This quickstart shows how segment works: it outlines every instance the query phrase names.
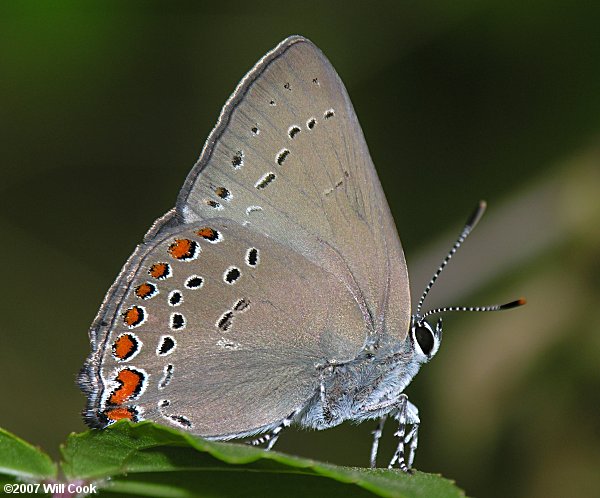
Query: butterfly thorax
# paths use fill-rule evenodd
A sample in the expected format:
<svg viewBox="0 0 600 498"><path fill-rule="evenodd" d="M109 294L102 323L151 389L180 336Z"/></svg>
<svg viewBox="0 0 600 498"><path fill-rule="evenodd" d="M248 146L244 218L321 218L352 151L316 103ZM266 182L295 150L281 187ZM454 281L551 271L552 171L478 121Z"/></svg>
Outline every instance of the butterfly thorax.
<svg viewBox="0 0 600 498"><path fill-rule="evenodd" d="M403 342L396 341L392 344L371 352L365 351L354 360L340 364L334 364L321 367L319 388L302 413L299 419L299 426L320 430L338 425L345 421L359 423L366 420L377 419L394 411L401 395L417 373L422 363L427 360L415 352L412 339L409 334Z"/></svg>

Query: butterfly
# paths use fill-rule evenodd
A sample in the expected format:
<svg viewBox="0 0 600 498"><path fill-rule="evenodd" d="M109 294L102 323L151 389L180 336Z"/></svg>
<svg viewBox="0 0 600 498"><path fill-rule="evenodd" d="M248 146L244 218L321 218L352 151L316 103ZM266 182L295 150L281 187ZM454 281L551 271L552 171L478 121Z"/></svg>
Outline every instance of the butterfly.
<svg viewBox="0 0 600 498"><path fill-rule="evenodd" d="M481 202L423 294L412 316L407 267L398 233L348 94L331 64L314 44L301 36L291 36L267 53L243 79L224 107L197 163L188 175L173 208L154 223L109 290L89 332L91 350L77 381L88 398L84 418L91 427L102 428L120 419L156 421L211 440L254 438L249 442L271 448L288 425L321 430L349 421L379 420L371 453L371 465L375 467L379 439L388 416L398 421L398 447L389 464L409 472L418 443L419 411L403 392L422 366L437 353L442 337L442 319L431 325L426 317L445 311L492 311L524 304L523 299L499 306L442 308L421 313L422 305L431 285L482 215L485 205Z"/></svg>

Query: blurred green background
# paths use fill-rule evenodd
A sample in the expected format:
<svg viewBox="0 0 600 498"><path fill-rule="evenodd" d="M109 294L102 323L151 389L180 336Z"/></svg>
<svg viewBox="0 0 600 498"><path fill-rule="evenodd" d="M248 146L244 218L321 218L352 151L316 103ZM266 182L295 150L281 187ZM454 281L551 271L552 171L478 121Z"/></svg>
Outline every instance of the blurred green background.
<svg viewBox="0 0 600 498"><path fill-rule="evenodd" d="M472 496L501 497L600 496L600 228L600 2L515 2L489 1L347 3L343 2L59 2L8 1L0 3L0 257L2 262L0 352L0 425L58 456L58 445L69 432L85 429L79 415L85 400L75 385L75 376L89 350L87 330L108 287L153 220L173 206L176 195L225 102L240 78L264 53L289 34L301 33L314 41L331 60L348 88L392 208L407 256L414 294L418 295L479 198L488 199L489 214L439 283L429 304L485 304L527 296L527 307L502 314L446 316L443 346L434 361L423 369L407 392L421 410L422 427L416 467L452 478ZM277 449L335 463L366 466L373 424L314 433L288 430L281 438ZM394 449L391 423L380 452L382 465Z"/></svg>

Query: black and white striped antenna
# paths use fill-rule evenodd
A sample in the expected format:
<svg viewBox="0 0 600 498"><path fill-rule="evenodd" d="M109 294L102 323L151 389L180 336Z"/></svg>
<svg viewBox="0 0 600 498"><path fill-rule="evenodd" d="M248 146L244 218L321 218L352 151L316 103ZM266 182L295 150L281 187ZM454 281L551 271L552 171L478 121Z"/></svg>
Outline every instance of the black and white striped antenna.
<svg viewBox="0 0 600 498"><path fill-rule="evenodd" d="M438 308L428 311L423 315L421 315L422 307L427 296L432 287L448 263L478 223L484 213L487 206L486 202L482 200L478 204L474 211L467 220L459 236L446 256L430 280L423 292L417 306L414 318L415 322L420 322L429 316L440 313L461 311L470 312L476 312L499 311L514 308L525 304L526 300L522 298L501 305L473 306L454 306Z"/></svg>

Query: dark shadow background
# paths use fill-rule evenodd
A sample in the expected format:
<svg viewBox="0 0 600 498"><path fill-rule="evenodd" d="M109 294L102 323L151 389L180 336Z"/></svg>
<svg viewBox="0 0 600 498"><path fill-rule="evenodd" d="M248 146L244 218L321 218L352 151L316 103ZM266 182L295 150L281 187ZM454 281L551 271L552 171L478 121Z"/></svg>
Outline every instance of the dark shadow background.
<svg viewBox="0 0 600 498"><path fill-rule="evenodd" d="M0 425L58 457L58 445L70 431L84 430L79 414L85 402L75 385L75 376L88 351L87 330L109 285L152 221L173 206L178 191L215 122L221 107L243 74L268 50L289 34L300 33L312 39L332 61L349 90L401 235L410 269L431 246L439 260L477 200L485 197L493 208L513 213L506 229L488 225L503 240L504 248L481 239L474 257L490 266L507 252L512 263L485 281L479 272L451 273L440 284L448 298L443 304L485 304L526 295L531 303L521 310L499 315L447 317L443 348L409 388L410 397L421 409L422 427L416 467L454 479L472 496L600 496L600 330L597 317L600 300L600 3L544 1L381 2L355 9L350 2L215 2L211 4L172 2L3 2L0 6L0 254L2 282L0 289ZM313 433L289 431L282 436L278 449L340 464L367 465L372 425ZM471 281L473 292L452 300L453 282ZM394 450L391 425L381 449L384 458ZM421 293L425 277L413 278L413 293ZM533 212L540 214L540 223L520 225ZM521 226L520 236L511 236L511 227Z"/></svg>

